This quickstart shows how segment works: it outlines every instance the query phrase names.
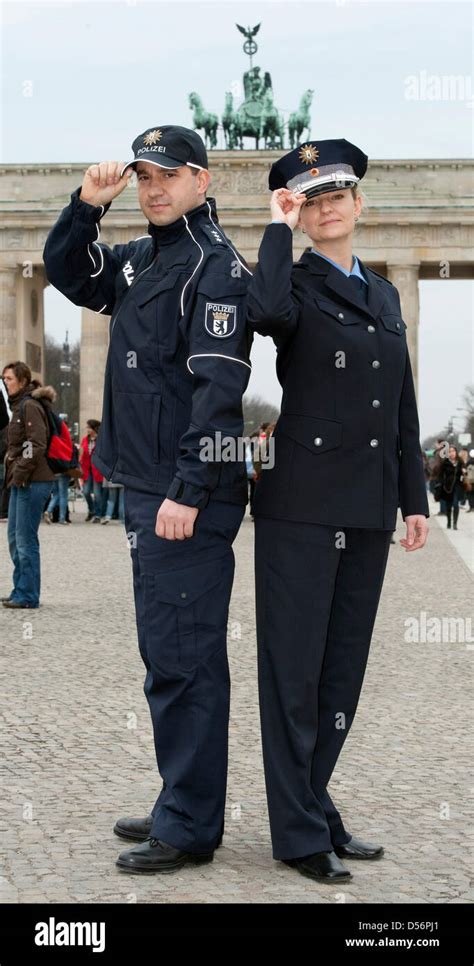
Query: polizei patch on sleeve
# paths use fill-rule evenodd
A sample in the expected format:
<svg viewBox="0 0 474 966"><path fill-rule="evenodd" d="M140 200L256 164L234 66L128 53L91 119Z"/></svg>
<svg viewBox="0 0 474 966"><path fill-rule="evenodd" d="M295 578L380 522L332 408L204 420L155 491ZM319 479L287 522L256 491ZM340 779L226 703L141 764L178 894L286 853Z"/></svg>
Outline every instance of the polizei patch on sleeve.
<svg viewBox="0 0 474 966"><path fill-rule="evenodd" d="M235 332L237 319L237 306L233 305L207 302L205 312L205 327L208 333L215 337L222 338L230 336Z"/></svg>

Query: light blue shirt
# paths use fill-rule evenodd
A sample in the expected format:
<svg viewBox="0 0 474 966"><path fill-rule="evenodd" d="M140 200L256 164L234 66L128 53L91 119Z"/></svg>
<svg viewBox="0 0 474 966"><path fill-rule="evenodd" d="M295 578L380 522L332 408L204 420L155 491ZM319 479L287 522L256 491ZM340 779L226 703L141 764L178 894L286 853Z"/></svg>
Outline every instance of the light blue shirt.
<svg viewBox="0 0 474 966"><path fill-rule="evenodd" d="M367 280L362 273L359 262L356 256L354 254L352 268L350 272L340 265L320 252L313 248L312 247L311 252L323 258L346 275L348 277L354 275L358 277L366 284L368 284ZM279 224L284 223L277 219L273 219L271 224Z"/></svg>
<svg viewBox="0 0 474 966"><path fill-rule="evenodd" d="M340 265L320 252L313 248L311 252L318 255L323 258L327 261L332 265L337 268L347 276L354 275L360 278L367 284L368 284L367 280L363 276L357 257L353 254L353 263L352 268L350 272Z"/></svg>

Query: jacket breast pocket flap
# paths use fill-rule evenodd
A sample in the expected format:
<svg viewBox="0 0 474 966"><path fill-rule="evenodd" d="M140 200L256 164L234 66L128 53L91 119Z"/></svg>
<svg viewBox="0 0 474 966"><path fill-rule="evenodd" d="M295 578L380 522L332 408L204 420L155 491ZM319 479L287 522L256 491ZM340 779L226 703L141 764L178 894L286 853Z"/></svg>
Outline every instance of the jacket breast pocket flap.
<svg viewBox="0 0 474 966"><path fill-rule="evenodd" d="M135 293L135 301L138 306L142 306L162 292L173 288L178 285L180 275L184 272L182 267L179 271L174 269L159 279L148 279L143 281L143 291ZM185 276L183 276L182 288L185 283Z"/></svg>
<svg viewBox="0 0 474 966"><path fill-rule="evenodd" d="M349 308L337 305L328 300L318 295L314 297L316 302L321 311L330 315L341 324L346 325L356 324L360 322L359 318L355 317L354 312Z"/></svg>
<svg viewBox="0 0 474 966"><path fill-rule="evenodd" d="M309 450L317 456L342 445L342 423L338 421L329 419L288 414L282 414L278 421L277 431L288 436Z"/></svg>
<svg viewBox="0 0 474 966"><path fill-rule="evenodd" d="M403 335L407 327L405 323L399 315L385 313L379 317L385 329L397 335Z"/></svg>

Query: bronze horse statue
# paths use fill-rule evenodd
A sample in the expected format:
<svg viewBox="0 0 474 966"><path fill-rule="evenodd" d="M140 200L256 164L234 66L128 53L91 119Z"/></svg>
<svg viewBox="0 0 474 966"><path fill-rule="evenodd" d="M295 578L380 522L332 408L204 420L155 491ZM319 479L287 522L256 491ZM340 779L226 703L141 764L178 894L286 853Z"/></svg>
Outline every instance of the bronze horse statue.
<svg viewBox="0 0 474 966"><path fill-rule="evenodd" d="M310 139L310 125L311 121L310 114L310 108L312 101L314 90L308 89L302 96L298 110L290 114L288 122L288 131L291 149L302 140L302 133L306 127L306 139Z"/></svg>
<svg viewBox="0 0 474 966"><path fill-rule="evenodd" d="M194 112L193 116L194 130L204 130L205 140L206 147L215 148L217 144L217 136L218 118L216 114L210 113L205 110L201 99L196 92L189 93L189 106Z"/></svg>

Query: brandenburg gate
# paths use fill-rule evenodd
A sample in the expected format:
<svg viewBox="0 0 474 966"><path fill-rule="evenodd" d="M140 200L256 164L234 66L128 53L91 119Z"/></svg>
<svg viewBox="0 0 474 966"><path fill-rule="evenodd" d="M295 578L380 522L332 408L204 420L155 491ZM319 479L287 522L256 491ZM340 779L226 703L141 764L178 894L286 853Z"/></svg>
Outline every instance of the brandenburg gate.
<svg viewBox="0 0 474 966"><path fill-rule="evenodd" d="M400 294L415 379L418 372L419 280L472 278L474 259L473 188L474 162L466 159L414 160L372 160L361 186L366 202L355 233L354 250L364 263L385 275L396 285ZM41 256L49 229L77 186L91 161L80 164L3 165L0 169L0 365L18 358L27 362L36 377L44 378L44 320L43 291L48 284ZM209 151L211 183L208 194L216 197L220 222L251 267L256 261L261 236L269 218L268 168L284 152L278 150L215 150ZM101 416L102 390L108 339L108 317L82 308L81 355L81 430L87 418ZM110 246L126 242L147 232L148 227L137 201L135 177L130 185L116 198L102 220L100 242ZM293 257L298 258L306 243L303 235L296 231Z"/></svg>

